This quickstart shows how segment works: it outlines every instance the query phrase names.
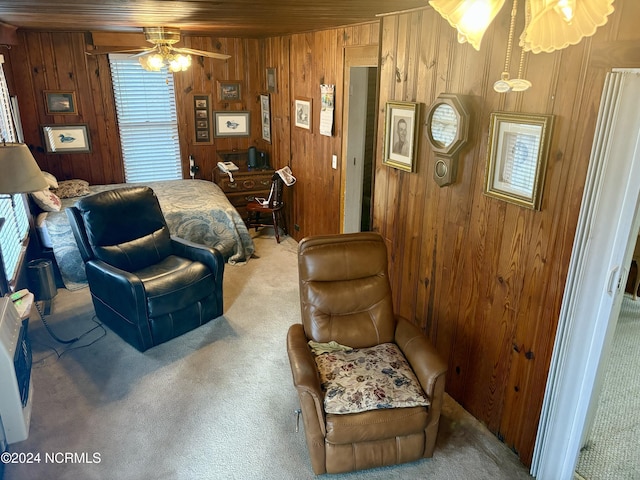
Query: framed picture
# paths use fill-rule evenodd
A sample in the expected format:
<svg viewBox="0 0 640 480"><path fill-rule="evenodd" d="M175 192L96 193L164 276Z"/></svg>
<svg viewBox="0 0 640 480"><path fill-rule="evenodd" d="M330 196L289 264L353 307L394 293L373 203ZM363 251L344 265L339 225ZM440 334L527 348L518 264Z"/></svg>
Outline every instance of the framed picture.
<svg viewBox="0 0 640 480"><path fill-rule="evenodd" d="M273 93L277 93L277 87L276 68L270 67L266 69L266 88L268 92Z"/></svg>
<svg viewBox="0 0 640 480"><path fill-rule="evenodd" d="M250 111L216 111L214 114L214 137L236 137L249 136L250 130Z"/></svg>
<svg viewBox="0 0 640 480"><path fill-rule="evenodd" d="M294 100L294 108L295 126L301 128L311 131L312 127L312 100L309 98L299 98Z"/></svg>
<svg viewBox="0 0 640 480"><path fill-rule="evenodd" d="M78 113L75 95L74 91L44 91L45 101L45 110L47 115L77 115Z"/></svg>
<svg viewBox="0 0 640 480"><path fill-rule="evenodd" d="M219 101L224 102L240 102L242 98L241 95L241 81L229 80L227 81L218 81L218 97Z"/></svg>
<svg viewBox="0 0 640 480"><path fill-rule="evenodd" d="M42 128L46 152L53 154L80 153L90 153L91 147L88 129L88 125L84 124L76 125L43 125Z"/></svg>
<svg viewBox="0 0 640 480"><path fill-rule="evenodd" d="M385 124L384 151L383 164L405 171L411 172L415 171L415 158L417 150L418 132L420 121L420 104L412 102L387 102L385 110Z"/></svg>
<svg viewBox="0 0 640 480"><path fill-rule="evenodd" d="M211 124L210 111L211 99L209 94L194 94L193 98L195 134L194 139L194 144L212 144L211 129Z"/></svg>
<svg viewBox="0 0 640 480"><path fill-rule="evenodd" d="M271 132L270 109L270 97L268 93L260 95L261 111L261 119L262 139L271 144Z"/></svg>
<svg viewBox="0 0 640 480"><path fill-rule="evenodd" d="M489 196L536 210L540 209L549 148L554 119L554 115L542 115L495 112L490 115L488 154L484 193Z"/></svg>

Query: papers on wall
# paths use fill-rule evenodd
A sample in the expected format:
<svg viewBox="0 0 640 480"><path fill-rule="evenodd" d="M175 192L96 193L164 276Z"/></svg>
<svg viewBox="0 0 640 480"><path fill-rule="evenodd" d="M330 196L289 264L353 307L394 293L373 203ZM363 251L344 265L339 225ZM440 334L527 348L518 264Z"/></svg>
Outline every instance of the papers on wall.
<svg viewBox="0 0 640 480"><path fill-rule="evenodd" d="M334 109L334 97L335 85L321 84L321 101L320 124L320 135L332 136L333 119Z"/></svg>

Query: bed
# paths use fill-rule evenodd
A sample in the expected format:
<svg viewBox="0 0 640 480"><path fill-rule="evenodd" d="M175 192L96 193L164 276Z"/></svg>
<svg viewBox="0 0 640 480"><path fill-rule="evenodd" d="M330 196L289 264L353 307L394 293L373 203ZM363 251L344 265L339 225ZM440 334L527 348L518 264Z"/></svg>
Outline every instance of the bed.
<svg viewBox="0 0 640 480"><path fill-rule="evenodd" d="M221 252L227 263L233 264L246 262L254 252L254 244L242 218L219 187L214 183L203 180L170 180L172 181L145 182L156 194L171 234L181 238L212 247ZM65 287L70 290L76 290L87 286L84 264L77 246L65 211L66 207L72 206L79 198L62 198L60 212L47 212L40 224L42 237L46 246L51 247ZM133 184L112 184L88 186L90 193L95 193L127 186Z"/></svg>

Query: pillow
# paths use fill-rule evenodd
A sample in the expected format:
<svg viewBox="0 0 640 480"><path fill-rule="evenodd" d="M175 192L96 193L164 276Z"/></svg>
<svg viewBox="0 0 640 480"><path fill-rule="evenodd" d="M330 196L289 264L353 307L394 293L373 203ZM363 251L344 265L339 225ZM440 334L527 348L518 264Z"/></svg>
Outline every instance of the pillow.
<svg viewBox="0 0 640 480"><path fill-rule="evenodd" d="M324 405L326 413L339 414L346 414L378 409L411 407L418 406L429 406L430 402L421 387L409 364L398 347L391 342L367 348L348 350L336 350L316 355L315 360L319 371L322 388L325 393Z"/></svg>
<svg viewBox="0 0 640 480"><path fill-rule="evenodd" d="M58 182L55 176L45 171L42 171L42 173L49 186L49 188L53 189L58 188Z"/></svg>
<svg viewBox="0 0 640 480"><path fill-rule="evenodd" d="M36 204L43 210L49 212L55 212L60 211L61 207L61 202L59 197L48 189L45 190L34 192L30 194Z"/></svg>
<svg viewBox="0 0 640 480"><path fill-rule="evenodd" d="M70 198L82 196L86 195L90 193L90 191L88 187L89 183L87 181L78 179L68 180L58 182L58 187L54 191L56 195L60 198Z"/></svg>

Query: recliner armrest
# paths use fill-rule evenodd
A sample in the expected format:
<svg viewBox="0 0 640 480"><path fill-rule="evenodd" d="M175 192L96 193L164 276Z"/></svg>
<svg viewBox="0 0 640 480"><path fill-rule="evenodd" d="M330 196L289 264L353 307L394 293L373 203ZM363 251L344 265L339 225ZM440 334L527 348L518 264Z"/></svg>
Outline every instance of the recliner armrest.
<svg viewBox="0 0 640 480"><path fill-rule="evenodd" d="M222 278L224 270L224 259L221 253L217 250L208 246L195 243L175 236L171 236L171 241L174 254L191 260L200 262L206 265L213 273L217 284L222 282Z"/></svg>
<svg viewBox="0 0 640 480"><path fill-rule="evenodd" d="M404 318L398 316L395 335L395 341L402 351L415 373L423 389L429 398L433 400L435 387L440 377L444 377L447 370L447 365L427 338L417 327Z"/></svg>
<svg viewBox="0 0 640 480"><path fill-rule="evenodd" d="M325 415L323 406L324 396L322 392L319 374L311 349L309 348L302 324L293 324L289 329L287 336L287 350L291 367L294 385L299 392L303 392L309 394L313 400L319 424L324 435L325 419Z"/></svg>

